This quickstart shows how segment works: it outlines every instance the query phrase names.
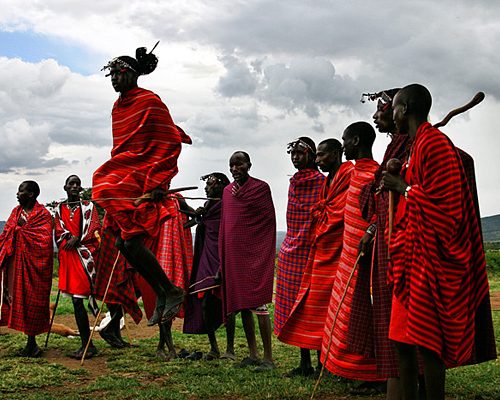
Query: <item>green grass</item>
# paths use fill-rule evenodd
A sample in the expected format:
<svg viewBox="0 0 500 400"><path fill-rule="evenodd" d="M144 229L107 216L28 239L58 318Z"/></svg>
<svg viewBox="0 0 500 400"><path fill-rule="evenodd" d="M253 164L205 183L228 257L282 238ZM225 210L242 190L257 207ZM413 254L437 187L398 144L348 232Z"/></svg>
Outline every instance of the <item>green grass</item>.
<svg viewBox="0 0 500 400"><path fill-rule="evenodd" d="M256 373L251 370L234 368L234 364L226 360L206 361L189 361L178 359L166 363L154 358L158 338L136 340L137 348L119 350L111 349L101 340L94 341L99 351L98 358L86 361L85 368L67 367L65 362L51 363L44 359L30 360L15 357L15 352L25 345L25 336L16 334L0 335L0 398L27 400L113 398L126 399L168 399L175 400L222 399L230 400L241 399L282 399L286 400L309 399L315 380L306 378L284 378L283 374L297 365L299 358L299 349L282 344L273 336L273 350L278 369L270 372ZM498 399L500 384L500 364L497 360L447 371L447 399ZM328 376L320 383L316 398L321 400L330 399L350 398L348 384L336 382ZM177 349L208 351L208 341L204 335L186 335L174 330L173 337ZM500 251L487 250L488 270L492 292L500 292ZM78 347L79 339L69 339L52 335L49 347L53 353L57 349L64 358ZM237 318L235 350L239 360L248 354L240 318ZM57 314L73 314L72 304L69 298L61 297ZM500 310L494 310L493 316L497 341L497 351L500 351ZM225 342L225 329L220 329L217 334L219 344L223 349ZM57 292L57 283L55 279L52 302ZM41 345L45 337L41 336L38 341ZM371 399L384 399L383 395Z"/></svg>

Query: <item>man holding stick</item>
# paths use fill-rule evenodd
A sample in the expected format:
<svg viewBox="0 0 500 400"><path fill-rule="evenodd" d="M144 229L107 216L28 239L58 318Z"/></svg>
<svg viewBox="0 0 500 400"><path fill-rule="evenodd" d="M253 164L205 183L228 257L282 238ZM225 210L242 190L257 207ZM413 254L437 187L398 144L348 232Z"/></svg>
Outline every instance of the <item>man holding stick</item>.
<svg viewBox="0 0 500 400"><path fill-rule="evenodd" d="M399 358L400 376L403 399L416 399L418 369L416 352L417 348L423 359L426 390L428 399L444 399L445 368L458 366L485 360L495 356L478 351L480 341L490 343L493 337L491 316L481 312L482 307L489 304L488 282L486 272L484 252L475 207L459 153L448 137L427 122L432 100L429 91L421 85L413 84L402 89L393 99L393 118L398 131L408 133L413 144L400 176L384 172L382 182L383 188L398 193L400 198L395 217L393 236L390 246L389 280L393 289L393 304L388 337L395 341Z"/></svg>
<svg viewBox="0 0 500 400"><path fill-rule="evenodd" d="M112 157L95 172L93 178L93 199L107 211L104 228L111 228L117 235L116 245L130 264L148 283L157 294L157 312L161 315L160 322L165 322L171 319L177 314L184 299L184 291L172 284L163 271L154 254L144 244L145 239L154 238L159 234L161 224L175 213L175 200L165 198L165 193L169 186L171 180L177 173L177 159L181 150L181 143L190 139L182 131L176 127L165 104L153 92L138 87L137 80L139 76L151 73L156 67L158 60L154 54L146 52L145 47L136 50L136 57L122 56L112 60L102 69L109 69L113 88L120 93L119 99L115 102L112 113L113 141ZM140 197L149 197L151 201L133 202Z"/></svg>

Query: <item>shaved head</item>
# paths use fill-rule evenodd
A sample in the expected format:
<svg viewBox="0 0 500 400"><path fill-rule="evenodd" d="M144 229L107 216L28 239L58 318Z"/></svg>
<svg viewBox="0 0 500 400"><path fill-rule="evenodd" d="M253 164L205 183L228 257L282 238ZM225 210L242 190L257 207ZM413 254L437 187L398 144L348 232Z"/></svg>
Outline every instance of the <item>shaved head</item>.
<svg viewBox="0 0 500 400"><path fill-rule="evenodd" d="M400 90L395 96L394 101L406 105L407 113L417 117L426 119L428 117L432 104L432 98L429 90L422 85L418 84L411 84Z"/></svg>

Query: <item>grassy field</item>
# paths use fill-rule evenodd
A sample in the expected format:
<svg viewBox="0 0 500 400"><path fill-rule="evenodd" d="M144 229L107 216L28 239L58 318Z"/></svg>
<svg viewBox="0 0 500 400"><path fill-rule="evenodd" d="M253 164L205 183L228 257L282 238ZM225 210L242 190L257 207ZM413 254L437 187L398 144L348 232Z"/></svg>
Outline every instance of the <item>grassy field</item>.
<svg viewBox="0 0 500 400"><path fill-rule="evenodd" d="M25 337L17 334L0 334L0 399L88 399L101 397L107 399L154 399L159 398L177 400L220 399L232 400L241 399L309 399L316 380L305 378L284 378L283 374L295 366L298 361L298 349L282 344L273 337L274 355L278 368L274 371L258 373L248 369L236 369L233 363L227 360L205 361L190 361L179 359L168 362L159 361L155 357L157 337L134 340L138 347L121 350L110 349L102 340L95 340L100 354L85 363L84 367L80 367L78 362L67 357L78 345L79 340L53 336L44 357L40 359L25 359L15 357L15 352L25 344ZM447 372L447 395L449 399L500 399L500 362L492 361L479 365L455 369ZM358 399L349 395L350 385L327 376L320 384L315 399ZM208 342L204 336L186 335L174 330L173 337L177 349L208 351ZM488 250L488 269L493 294L500 291L500 251ZM247 355L244 334L238 317L236 351L239 360ZM58 311L58 315L72 314L72 307L69 299L62 299ZM493 313L498 348L500 334L500 313L498 305ZM225 344L225 331L221 328L218 333L219 345ZM371 398L383 399L383 395ZM39 344L46 338L40 337Z"/></svg>

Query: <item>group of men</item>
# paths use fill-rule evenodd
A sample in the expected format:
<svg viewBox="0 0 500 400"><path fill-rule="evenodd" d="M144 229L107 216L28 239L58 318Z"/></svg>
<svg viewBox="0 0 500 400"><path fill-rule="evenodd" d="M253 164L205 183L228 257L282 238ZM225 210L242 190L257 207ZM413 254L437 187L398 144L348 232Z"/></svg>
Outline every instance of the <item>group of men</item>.
<svg viewBox="0 0 500 400"><path fill-rule="evenodd" d="M390 134L391 140L380 166L372 157L375 130L367 122L356 122L346 127L341 140L327 139L316 145L308 136L289 143L287 150L297 171L290 180L287 214L287 233L279 253L276 283L274 331L279 340L300 348L300 364L286 375L314 375L310 351L318 352L318 367L322 365L338 377L367 382L387 382L387 399L416 399L419 387L431 399L444 399L444 369L496 358L483 247L470 157L453 145L449 138L427 122L432 97L426 88L416 84L375 94L378 104L373 118L378 131ZM92 200L107 211L101 227L94 203L80 201L81 181L76 175L69 176L64 187L68 197L55 211L55 236L59 251L59 289L71 295L83 346L74 355L81 358L90 339L88 317L81 300L88 296L95 311L94 296L106 301L112 320L100 335L115 348L128 345L120 336L119 320L125 311L137 321L142 317L136 298L143 297L149 324L161 326L159 352L168 359L176 355L170 332L173 317L183 316L185 333L207 333L211 344L207 359L221 358L214 331L225 321L228 347L222 357L234 359L234 316L240 312L250 354L237 365L262 370L275 369L271 344L271 322L267 305L272 302L275 267L276 222L270 188L265 182L250 176L251 158L245 151L236 151L228 161L233 183L222 172L205 175L207 202L195 211L169 184L177 172L177 160L183 143L191 144L190 138L173 122L168 110L156 94L137 86L137 78L156 69L157 57L140 47L135 57L121 56L106 64L114 89L121 94L113 108L113 147L110 159L93 174ZM36 200L40 190L34 181L25 181L18 189L19 206L14 209L0 238L0 266L2 273L2 322L29 335L21 355L37 356L41 353L34 336L48 330L48 302L52 272L52 217ZM264 350L263 360L258 355L253 314L257 317ZM402 161L401 175L385 168L392 157ZM193 258L189 227L198 223ZM90 342L86 356L93 356L97 350ZM369 384L358 389L378 387Z"/></svg>

